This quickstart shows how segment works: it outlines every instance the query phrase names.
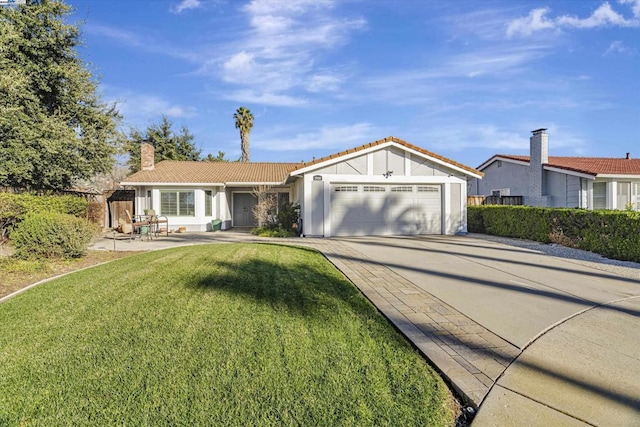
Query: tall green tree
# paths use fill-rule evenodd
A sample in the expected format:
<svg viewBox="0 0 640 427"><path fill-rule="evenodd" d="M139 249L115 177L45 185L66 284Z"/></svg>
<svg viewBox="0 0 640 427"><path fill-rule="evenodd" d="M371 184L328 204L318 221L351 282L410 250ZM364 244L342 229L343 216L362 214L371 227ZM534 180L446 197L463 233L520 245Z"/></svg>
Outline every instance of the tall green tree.
<svg viewBox="0 0 640 427"><path fill-rule="evenodd" d="M217 156L214 156L210 153L205 157L201 160L208 162L229 162L230 160L226 158L225 157L226 153L222 151L219 150Z"/></svg>
<svg viewBox="0 0 640 427"><path fill-rule="evenodd" d="M253 125L254 118L250 110L242 106L234 112L235 126L240 131L241 143L241 162L247 162L250 160L249 147L249 135Z"/></svg>
<svg viewBox="0 0 640 427"><path fill-rule="evenodd" d="M152 124L143 133L133 128L130 132L125 148L129 155L128 165L132 172L140 170L140 143L147 142L154 146L155 150L155 163L164 160L176 160L199 161L201 152L194 144L194 135L190 133L186 126L182 127L180 133L175 133L172 128L173 124L166 116L163 116L159 124Z"/></svg>
<svg viewBox="0 0 640 427"><path fill-rule="evenodd" d="M97 84L88 67L79 56L77 48L81 42L78 25L66 23L72 8L58 0L29 0L27 4L9 7L0 7L0 166L0 186L33 189L63 189L71 187L78 179L87 179L98 173L109 172L114 162L114 154L120 141L117 125L120 117L114 106L102 102L97 92Z"/></svg>

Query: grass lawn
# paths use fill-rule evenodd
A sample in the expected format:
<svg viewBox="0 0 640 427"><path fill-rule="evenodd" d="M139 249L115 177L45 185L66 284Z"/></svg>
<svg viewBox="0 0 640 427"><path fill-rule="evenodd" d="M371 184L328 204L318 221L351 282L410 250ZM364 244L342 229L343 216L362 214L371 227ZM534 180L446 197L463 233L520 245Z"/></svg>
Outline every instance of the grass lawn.
<svg viewBox="0 0 640 427"><path fill-rule="evenodd" d="M186 247L142 254L76 273L39 286L0 304L0 425L214 425L235 426L258 425L404 425L441 426L454 424L456 404L444 382L341 274L316 251L266 244L231 244Z"/></svg>

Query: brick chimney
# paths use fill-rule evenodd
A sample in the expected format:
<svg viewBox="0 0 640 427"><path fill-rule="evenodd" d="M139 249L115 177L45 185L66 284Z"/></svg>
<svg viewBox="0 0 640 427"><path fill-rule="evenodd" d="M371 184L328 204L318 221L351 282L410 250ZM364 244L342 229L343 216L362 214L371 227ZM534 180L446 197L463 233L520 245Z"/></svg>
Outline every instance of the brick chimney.
<svg viewBox="0 0 640 427"><path fill-rule="evenodd" d="M529 178L529 199L526 203L532 206L546 206L546 198L543 194L544 190L544 176L543 165L548 163L548 135L546 132L547 129L542 128L533 131L530 140L530 155Z"/></svg>
<svg viewBox="0 0 640 427"><path fill-rule="evenodd" d="M145 171L146 170L154 170L155 166L154 162L155 152L154 146L148 142L143 141L140 146L141 170Z"/></svg>

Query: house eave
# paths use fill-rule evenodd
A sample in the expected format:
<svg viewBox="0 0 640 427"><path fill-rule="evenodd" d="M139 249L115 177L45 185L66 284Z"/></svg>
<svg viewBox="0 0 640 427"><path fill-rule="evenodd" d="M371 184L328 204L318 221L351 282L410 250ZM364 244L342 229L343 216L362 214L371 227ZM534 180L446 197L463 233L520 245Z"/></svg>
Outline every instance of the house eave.
<svg viewBox="0 0 640 427"><path fill-rule="evenodd" d="M285 182L279 181L281 182L227 182L226 185L227 187L234 186L258 186L262 185L269 186L276 186L285 185Z"/></svg>
<svg viewBox="0 0 640 427"><path fill-rule="evenodd" d="M617 179L640 179L640 175L638 174L598 174L594 177L597 178L607 178L612 179L610 178Z"/></svg>
<svg viewBox="0 0 640 427"><path fill-rule="evenodd" d="M548 171L566 174L567 175L576 176L581 178L590 179L592 180L596 178L596 176L597 175L584 172L580 172L552 166L547 165L543 166L543 169Z"/></svg>
<svg viewBox="0 0 640 427"><path fill-rule="evenodd" d="M529 162L498 156L493 156L493 157L486 161L477 168L477 169L481 171L496 161L502 161L518 165L525 166L529 166Z"/></svg>
<svg viewBox="0 0 640 427"><path fill-rule="evenodd" d="M465 169L459 167L455 165L417 151L398 143L394 141L389 141L380 144L330 159L323 162L311 165L291 172L289 177L301 176L337 163L345 161L393 146L417 156L458 172L471 177L481 179L484 174L477 174Z"/></svg>
<svg viewBox="0 0 640 427"><path fill-rule="evenodd" d="M150 187L148 186L159 187L177 186L184 187L215 187L224 186L224 183L200 182L145 182L141 182L131 181L133 182L122 181L119 185L126 186L143 186Z"/></svg>

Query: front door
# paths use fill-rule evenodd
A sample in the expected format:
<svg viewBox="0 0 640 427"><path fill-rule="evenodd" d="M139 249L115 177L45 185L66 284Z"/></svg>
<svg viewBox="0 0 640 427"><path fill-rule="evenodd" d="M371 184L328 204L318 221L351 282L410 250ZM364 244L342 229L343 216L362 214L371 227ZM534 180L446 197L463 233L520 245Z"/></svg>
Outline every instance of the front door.
<svg viewBox="0 0 640 427"><path fill-rule="evenodd" d="M255 226L255 221L253 215L253 208L257 203L257 199L252 193L233 193L233 227L251 227Z"/></svg>

